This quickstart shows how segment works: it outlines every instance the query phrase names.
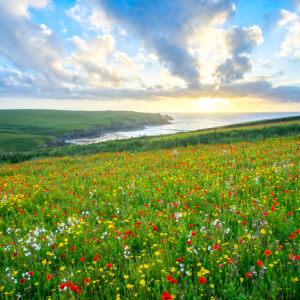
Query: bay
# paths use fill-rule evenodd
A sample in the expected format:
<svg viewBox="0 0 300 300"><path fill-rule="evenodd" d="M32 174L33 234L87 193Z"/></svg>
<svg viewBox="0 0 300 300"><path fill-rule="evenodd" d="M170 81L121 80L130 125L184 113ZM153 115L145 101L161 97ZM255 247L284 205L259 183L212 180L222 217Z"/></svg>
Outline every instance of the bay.
<svg viewBox="0 0 300 300"><path fill-rule="evenodd" d="M147 126L140 130L124 131L118 131L110 133L107 133L98 137L74 139L65 141L72 144L81 145L91 144L111 140L133 138L131 137L152 136L167 134L171 134L209 128L245 122L293 116L298 116L300 112L283 112L281 113L208 113L162 113L162 115L170 115L173 119L170 124L155 126Z"/></svg>

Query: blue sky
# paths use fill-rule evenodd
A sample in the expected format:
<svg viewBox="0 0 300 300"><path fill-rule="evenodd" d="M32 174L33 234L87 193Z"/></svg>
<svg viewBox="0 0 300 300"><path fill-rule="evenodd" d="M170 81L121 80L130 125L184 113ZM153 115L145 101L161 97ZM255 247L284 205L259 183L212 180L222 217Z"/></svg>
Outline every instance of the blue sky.
<svg viewBox="0 0 300 300"><path fill-rule="evenodd" d="M132 109L146 111L199 111L203 112L256 111L300 111L300 1L264 0L240 1L226 0L150 0L76 0L0 0L0 108L117 109Z"/></svg>

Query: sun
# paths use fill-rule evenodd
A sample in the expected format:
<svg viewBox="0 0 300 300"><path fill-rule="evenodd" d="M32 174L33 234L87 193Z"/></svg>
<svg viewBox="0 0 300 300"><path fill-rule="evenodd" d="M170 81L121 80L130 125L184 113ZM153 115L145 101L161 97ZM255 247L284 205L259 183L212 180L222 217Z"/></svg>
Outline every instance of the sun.
<svg viewBox="0 0 300 300"><path fill-rule="evenodd" d="M230 108L232 112L232 104L229 99L220 98L212 97L203 97L201 98L196 100L195 103L195 110L196 108L198 112L222 112L230 110Z"/></svg>
<svg viewBox="0 0 300 300"><path fill-rule="evenodd" d="M201 112L214 112L216 109L216 104L214 100L214 98L206 97L205 98L201 98L196 101L196 103L197 109Z"/></svg>

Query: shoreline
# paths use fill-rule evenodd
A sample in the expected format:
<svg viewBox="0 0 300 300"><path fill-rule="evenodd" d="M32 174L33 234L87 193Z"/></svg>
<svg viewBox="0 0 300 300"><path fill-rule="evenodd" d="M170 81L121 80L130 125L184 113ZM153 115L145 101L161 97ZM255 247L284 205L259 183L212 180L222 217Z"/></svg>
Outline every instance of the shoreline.
<svg viewBox="0 0 300 300"><path fill-rule="evenodd" d="M168 115L159 115L159 118L153 121L138 121L130 119L127 120L131 123L127 124L119 122L113 122L108 126L98 126L96 125L88 130L71 132L61 136L57 136L58 141L50 145L47 145L47 147L58 146L72 145L76 144L69 141L80 139L91 139L100 137L105 135L111 133L122 131L143 130L147 126L158 126L171 124L172 117Z"/></svg>

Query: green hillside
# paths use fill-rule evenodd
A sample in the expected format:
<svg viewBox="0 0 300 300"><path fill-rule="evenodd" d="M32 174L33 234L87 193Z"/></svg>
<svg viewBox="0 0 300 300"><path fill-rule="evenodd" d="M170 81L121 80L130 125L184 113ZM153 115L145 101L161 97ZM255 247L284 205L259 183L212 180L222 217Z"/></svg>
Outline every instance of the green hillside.
<svg viewBox="0 0 300 300"><path fill-rule="evenodd" d="M50 145L54 145L58 141L57 137L84 135L91 136L96 135L102 131L109 130L127 129L141 127L145 124L165 124L167 121L167 117L157 114L143 113L124 111L72 111L50 110L0 110L0 150L7 152L22 152L32 150Z"/></svg>
<svg viewBox="0 0 300 300"><path fill-rule="evenodd" d="M124 151L137 152L162 149L169 149L174 147L178 147L201 144L226 144L236 142L253 141L260 141L272 138L287 136L296 136L300 134L300 116L294 117L258 121L227 126L209 129L199 130L191 132L157 136L148 136L119 140L114 140L87 145L72 145L40 149L31 151L16 151L9 153L4 153L0 154L0 161L9 162L18 162L26 160L35 159L42 157L56 157L93 154L107 152L120 152Z"/></svg>

